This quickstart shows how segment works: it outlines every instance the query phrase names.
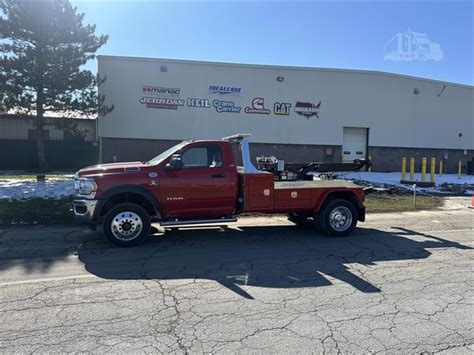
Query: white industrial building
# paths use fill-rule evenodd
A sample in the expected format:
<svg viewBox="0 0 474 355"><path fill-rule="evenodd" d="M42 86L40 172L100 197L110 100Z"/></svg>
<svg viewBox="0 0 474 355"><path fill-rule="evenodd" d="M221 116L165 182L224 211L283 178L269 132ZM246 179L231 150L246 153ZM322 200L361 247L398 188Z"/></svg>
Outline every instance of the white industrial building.
<svg viewBox="0 0 474 355"><path fill-rule="evenodd" d="M399 170L402 157L434 157L445 160L448 169L454 170L458 160L466 162L474 157L474 91L472 86L373 71L253 65L111 56L98 56L98 74L107 78L99 91L106 96L106 104L114 106L114 110L104 117L99 118L97 131L99 140L101 161L146 160L179 141L186 139L214 139L240 132L251 133L252 155L274 155L287 161L345 161L372 156L375 170Z"/></svg>

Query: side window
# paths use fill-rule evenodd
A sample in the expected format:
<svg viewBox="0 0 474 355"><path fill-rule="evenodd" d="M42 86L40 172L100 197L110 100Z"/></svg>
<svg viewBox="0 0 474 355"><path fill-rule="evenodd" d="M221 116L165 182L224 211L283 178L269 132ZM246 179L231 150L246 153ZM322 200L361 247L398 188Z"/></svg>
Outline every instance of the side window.
<svg viewBox="0 0 474 355"><path fill-rule="evenodd" d="M183 163L185 168L206 167L212 168L215 167L222 167L222 156L220 147L216 146L199 146L187 150L183 153L182 157Z"/></svg>
<svg viewBox="0 0 474 355"><path fill-rule="evenodd" d="M223 165L221 150L219 146L212 146L208 148L208 157L209 167L213 168L214 167L222 167Z"/></svg>
<svg viewBox="0 0 474 355"><path fill-rule="evenodd" d="M207 148L203 147L196 147L190 149L186 151L185 152L182 156L183 163L185 167L207 167Z"/></svg>

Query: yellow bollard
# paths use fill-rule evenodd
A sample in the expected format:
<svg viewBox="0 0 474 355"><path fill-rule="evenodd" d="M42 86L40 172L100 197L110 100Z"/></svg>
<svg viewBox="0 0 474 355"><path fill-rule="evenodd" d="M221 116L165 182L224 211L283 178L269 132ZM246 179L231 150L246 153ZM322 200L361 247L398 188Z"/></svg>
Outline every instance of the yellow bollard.
<svg viewBox="0 0 474 355"><path fill-rule="evenodd" d="M422 159L421 176L421 182L426 182L426 166L427 160L424 156Z"/></svg>
<svg viewBox="0 0 474 355"><path fill-rule="evenodd" d="M401 176L401 180L404 181L406 180L406 157L403 157L402 159Z"/></svg>
<svg viewBox="0 0 474 355"><path fill-rule="evenodd" d="M443 174L443 160L440 160L439 163L439 176L442 176Z"/></svg>
<svg viewBox="0 0 474 355"><path fill-rule="evenodd" d="M415 166L414 161L415 163L414 157L411 157L410 160L410 181L414 181L414 164Z"/></svg>
<svg viewBox="0 0 474 355"><path fill-rule="evenodd" d="M372 172L372 164L371 164L369 168L368 167L368 172ZM372 158L370 154L369 157L369 161L372 163Z"/></svg>
<svg viewBox="0 0 474 355"><path fill-rule="evenodd" d="M436 158L431 157L430 168L430 183L435 183L435 174L436 162Z"/></svg>
<svg viewBox="0 0 474 355"><path fill-rule="evenodd" d="M462 167L462 161L460 161L462 160L458 161L458 179L462 178L461 177Z"/></svg>

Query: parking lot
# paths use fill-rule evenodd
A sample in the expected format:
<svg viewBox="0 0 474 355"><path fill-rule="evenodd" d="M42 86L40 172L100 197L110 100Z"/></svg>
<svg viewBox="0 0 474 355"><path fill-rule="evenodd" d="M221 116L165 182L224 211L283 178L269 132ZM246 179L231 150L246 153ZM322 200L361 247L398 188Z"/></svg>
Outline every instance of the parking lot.
<svg viewBox="0 0 474 355"><path fill-rule="evenodd" d="M295 227L282 216L268 217L247 217L227 227L173 230L150 238L140 247L128 249L114 247L92 231L77 226L21 227L0 230L0 352L116 351L165 352L299 352L355 353L376 352L431 352L472 353L474 340L473 211L461 206L450 210L385 214L370 214L351 237L331 239L310 228Z"/></svg>

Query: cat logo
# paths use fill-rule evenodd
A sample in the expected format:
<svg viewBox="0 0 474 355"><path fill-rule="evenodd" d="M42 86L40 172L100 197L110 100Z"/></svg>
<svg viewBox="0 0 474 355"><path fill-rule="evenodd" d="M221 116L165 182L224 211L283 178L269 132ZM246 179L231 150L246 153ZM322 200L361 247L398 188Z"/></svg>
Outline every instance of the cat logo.
<svg viewBox="0 0 474 355"><path fill-rule="evenodd" d="M276 102L274 105L274 114L277 115L289 115L290 113L291 103L284 103Z"/></svg>

